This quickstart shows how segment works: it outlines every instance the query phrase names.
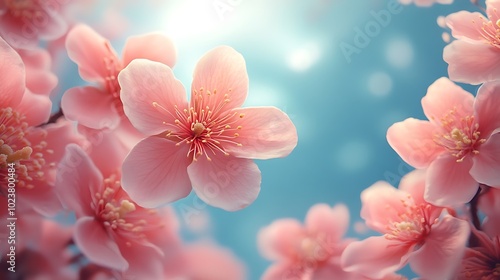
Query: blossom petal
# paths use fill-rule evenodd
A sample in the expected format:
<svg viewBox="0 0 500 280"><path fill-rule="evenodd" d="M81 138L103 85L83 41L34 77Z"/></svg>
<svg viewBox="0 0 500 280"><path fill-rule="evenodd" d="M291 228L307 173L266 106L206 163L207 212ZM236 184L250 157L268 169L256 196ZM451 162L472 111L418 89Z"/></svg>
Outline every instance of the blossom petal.
<svg viewBox="0 0 500 280"><path fill-rule="evenodd" d="M449 155L444 155L437 158L429 167L427 171L426 186L424 195L424 199L430 203L440 206L451 206L463 204L469 202L473 197L477 191L479 185L469 173L472 166L472 159L466 156L462 162L457 162L457 158Z"/></svg>
<svg viewBox="0 0 500 280"><path fill-rule="evenodd" d="M74 234L75 242L83 253L90 261L103 266L123 271L127 269L129 265L122 255L116 243L113 241L105 230L103 226L92 217L83 217L76 222Z"/></svg>
<svg viewBox="0 0 500 280"><path fill-rule="evenodd" d="M161 63L143 59L134 59L126 68L122 70L118 76L119 83L121 87L121 98L125 113L135 128L147 135L154 135L170 129L175 131L179 128L174 124L177 117L175 111L175 105L181 110L187 108L187 99L183 85L175 78L171 69L167 66Z"/></svg>
<svg viewBox="0 0 500 280"><path fill-rule="evenodd" d="M473 108L474 98L472 94L466 91L448 79L443 77L437 80L429 86L426 96L423 97L421 103L426 117L433 123L440 124L440 120L453 109L457 111L455 111L456 116L469 116L473 115Z"/></svg>
<svg viewBox="0 0 500 280"><path fill-rule="evenodd" d="M481 183L491 186L500 186L500 172L499 174L500 166L500 132L497 132L490 137L485 143L481 145L479 153L474 155L472 168L470 169L470 173L474 179Z"/></svg>
<svg viewBox="0 0 500 280"><path fill-rule="evenodd" d="M401 220L399 214L406 212L405 205L401 202L407 200L409 194L404 191L395 188L385 181L379 181L361 192L362 207L360 215L366 222L367 226L384 234L387 230L387 226L392 222Z"/></svg>
<svg viewBox="0 0 500 280"><path fill-rule="evenodd" d="M128 263L129 265L127 269L123 274L123 279L162 279L163 275L163 269L164 259L155 249L148 247L135 244L129 247L125 244L120 244L119 248L123 257Z"/></svg>
<svg viewBox="0 0 500 280"><path fill-rule="evenodd" d="M233 109L241 106L245 100L247 95L249 82L244 57L232 48L227 46L220 46L210 51L200 59L195 69L192 86L192 93L191 102L198 99L194 95L196 91L201 94L200 90L202 89L206 92L212 93L209 97L203 98L203 107L208 106L215 109L220 104L225 104L225 110Z"/></svg>
<svg viewBox="0 0 500 280"><path fill-rule="evenodd" d="M186 157L188 151L185 145L178 146L173 142L161 137L151 136L140 141L130 152L125 159L122 166L122 187L138 205L148 208L153 208L163 204L175 201L188 195L191 190L191 184L187 172L187 167L191 161L191 158Z"/></svg>
<svg viewBox="0 0 500 280"><path fill-rule="evenodd" d="M305 225L309 232L316 233L325 234L328 242L335 242L341 239L343 235L347 232L349 225L349 209L343 204L335 205L333 208L326 204L316 204L309 210L305 219Z"/></svg>
<svg viewBox="0 0 500 280"><path fill-rule="evenodd" d="M290 258L296 245L306 233L300 222L294 219L281 219L276 221L275 221L268 226L260 230L258 234L258 247L261 254L266 258L270 260L282 260Z"/></svg>
<svg viewBox="0 0 500 280"><path fill-rule="evenodd" d="M408 173L402 177L398 187L398 189L402 190L410 194L415 204L418 205L426 202L424 198L426 175L426 170L420 170L416 169Z"/></svg>
<svg viewBox="0 0 500 280"><path fill-rule="evenodd" d="M25 67L20 57L16 51L0 37L0 58L0 75L2 78L2 84L0 98L0 103L2 107L16 107L20 103L25 91Z"/></svg>
<svg viewBox="0 0 500 280"><path fill-rule="evenodd" d="M483 84L479 89L475 101L474 106L474 110L476 114L477 120L476 120L479 125L480 135L481 138L488 138L493 131L500 128L500 82L490 82Z"/></svg>
<svg viewBox="0 0 500 280"><path fill-rule="evenodd" d="M393 240L389 240L382 236L373 236L363 240L353 242L347 246L342 255L341 260L342 266L346 272L355 272L378 279L383 277L400 269L407 263L411 246Z"/></svg>
<svg viewBox="0 0 500 280"><path fill-rule="evenodd" d="M106 128L113 129L117 127L120 122L120 118L114 103L120 100L115 100L112 95L94 87L88 86L86 87L75 87L66 91L61 100L61 107L66 117L70 120L77 121L82 125L95 129L102 129Z"/></svg>
<svg viewBox="0 0 500 280"><path fill-rule="evenodd" d="M59 163L55 187L58 195L64 207L75 211L77 218L84 216L92 215L94 211L91 207L91 203L93 199L94 194L102 187L103 181L102 175L92 162L85 152L77 144L68 144L66 150L65 154Z"/></svg>
<svg viewBox="0 0 500 280"><path fill-rule="evenodd" d="M484 39L478 30L480 30L476 24L482 24L481 18L485 18L482 14L477 12L459 11L460 12L453 13L449 15L445 18L447 26L451 29L453 37L460 39L478 40L479 41ZM472 22L477 22L475 24Z"/></svg>
<svg viewBox="0 0 500 280"><path fill-rule="evenodd" d="M176 51L173 41L161 33L150 33L137 36L132 36L128 38L123 51L123 65L126 66L134 59L141 58L147 59L165 64L172 68L175 64L176 60Z"/></svg>
<svg viewBox="0 0 500 280"><path fill-rule="evenodd" d="M256 159L265 159L285 157L296 147L298 139L296 128L292 122L286 114L277 108L273 107L259 107L255 108L238 108L233 111L245 115L236 123L242 127L238 132L239 136L233 140L243 146L229 145L225 147L226 151L237 157Z"/></svg>
<svg viewBox="0 0 500 280"><path fill-rule="evenodd" d="M500 235L500 223L498 223L500 212L500 188L490 188L480 196L479 195L479 200L478 207L486 216L483 221L482 230L490 236L495 236Z"/></svg>
<svg viewBox="0 0 500 280"><path fill-rule="evenodd" d="M52 106L52 103L49 97L42 95L34 94L27 90L26 90L21 101L17 106L16 111L23 113L25 117L24 121L28 123L29 126L37 126L41 124L45 123L49 120ZM36 110L33 109L36 108Z"/></svg>
<svg viewBox="0 0 500 280"><path fill-rule="evenodd" d="M413 118L409 118L403 121L394 124L387 130L387 140L390 145L405 162L416 168L426 168L444 149L433 142L434 133L434 127L430 122L419 120Z"/></svg>
<svg viewBox="0 0 500 280"><path fill-rule="evenodd" d="M411 269L424 279L452 279L456 270L461 263L462 257L464 253L470 232L470 227L467 221L458 219L450 216L446 216L437 225L433 226L422 247L411 254L410 262Z"/></svg>
<svg viewBox="0 0 500 280"><path fill-rule="evenodd" d="M111 75L108 71L117 71L121 70L122 66L116 53L110 45L109 41L100 35L87 25L82 24L78 24L69 31L66 40L66 47L69 58L78 65L79 72L81 77L88 82L95 82L101 84L105 84L105 78Z"/></svg>
<svg viewBox="0 0 500 280"><path fill-rule="evenodd" d="M295 280L310 279L305 277L306 271L304 266L299 266L293 263L289 262L274 264L266 270L260 280Z"/></svg>
<svg viewBox="0 0 500 280"><path fill-rule="evenodd" d="M496 80L500 75L500 56L498 53L498 49L485 42L476 43L460 40L455 40L446 46L443 51L443 59L449 64L448 69L448 75L453 81L474 84L479 84L488 81Z"/></svg>
<svg viewBox="0 0 500 280"><path fill-rule="evenodd" d="M242 209L251 204L257 197L260 191L261 177L260 171L253 160L237 158L221 154L213 155L211 162L202 156L188 167L188 173L192 183L193 189L199 197L209 205L229 211L234 211Z"/></svg>

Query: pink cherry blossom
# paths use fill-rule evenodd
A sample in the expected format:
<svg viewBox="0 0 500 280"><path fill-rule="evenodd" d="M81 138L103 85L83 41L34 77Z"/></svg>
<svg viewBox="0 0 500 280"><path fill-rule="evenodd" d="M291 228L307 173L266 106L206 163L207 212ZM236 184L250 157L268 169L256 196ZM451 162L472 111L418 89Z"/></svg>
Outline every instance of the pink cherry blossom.
<svg viewBox="0 0 500 280"><path fill-rule="evenodd" d="M438 205L455 205L469 202L475 194L479 186L478 182L491 186L500 186L500 134L500 96L500 83L494 82L483 84L477 94L476 98L446 78L440 78L430 86L426 95L422 100L422 106L425 114L429 121L420 120L409 118L390 127L387 132L387 139L392 148L409 164L416 168L427 168L425 199L431 203Z"/></svg>
<svg viewBox="0 0 500 280"><path fill-rule="evenodd" d="M70 124L62 120L55 124L40 126L49 119L51 107L51 102L48 96L34 94L25 88L25 68L19 55L4 41L0 39L0 56L2 60L0 64L0 75L5 78L5 85L1 88L0 101L0 178L3 183L7 178L7 164L14 163L17 177L16 191L19 204L28 205L41 213L48 215L54 215L60 208L60 204L52 188L55 180L55 164L62 156L65 144L70 143L81 143L82 139L72 130ZM0 192L3 196L7 194L7 184L1 184Z"/></svg>
<svg viewBox="0 0 500 280"><path fill-rule="evenodd" d="M177 231L178 225L174 213L169 209L152 210L143 208L134 203L120 186L120 173L115 173L105 178L88 155L77 145L71 144L66 147L66 153L59 165L56 188L63 204L66 208L74 211L77 219L74 234L75 243L82 252L91 262L121 272L123 277L137 277L137 279L160 279L163 272L163 263L175 253L178 242Z"/></svg>
<svg viewBox="0 0 500 280"><path fill-rule="evenodd" d="M86 25L81 24L72 28L66 39L66 46L69 57L78 65L80 75L85 81L96 84L96 86L74 87L64 93L61 106L68 119L77 121L82 125L95 129L109 128L114 129L122 122L129 122L123 112L123 106L120 97L120 86L117 79L118 74L135 58L144 58L163 63L170 66L174 66L176 54L173 44L165 35L157 33L151 33L143 35L130 37L125 44L122 59L118 56L108 41Z"/></svg>
<svg viewBox="0 0 500 280"><path fill-rule="evenodd" d="M342 239L349 226L349 215L347 207L341 204L331 207L325 204L316 204L308 211L304 225L294 219L281 219L262 229L258 235L258 244L262 255L268 259L276 262L262 276L262 280L305 279L359 279L359 274L344 272L340 265L340 257L344 249L351 241Z"/></svg>
<svg viewBox="0 0 500 280"><path fill-rule="evenodd" d="M423 279L450 279L460 262L470 231L468 222L445 214L442 208L427 203L423 198L424 189L425 171L419 170L410 173L402 178L399 189L394 188L386 182L380 181L361 192L362 207L361 216L370 228L385 235L369 237L364 240L353 242L346 247L342 256L342 264L345 270L359 273L374 278L379 278L402 268L409 263L413 271L420 275Z"/></svg>
<svg viewBox="0 0 500 280"><path fill-rule="evenodd" d="M481 279L490 280L499 279L500 275L500 236L489 237L486 233L474 229L472 232L475 235L477 242L466 249L458 274L454 279L459 280L464 280Z"/></svg>
<svg viewBox="0 0 500 280"><path fill-rule="evenodd" d="M44 50L46 49L36 48L38 49L28 50L19 49L18 52L22 59L25 66L26 72L26 86L32 93L46 95L44 96L49 96L53 89L57 86L58 80L57 76L51 72L52 60L48 51Z"/></svg>
<svg viewBox="0 0 500 280"><path fill-rule="evenodd" d="M444 48L443 57L445 61L449 64L448 71L450 79L459 82L474 84L478 84L499 79L500 71L500 28L499 23L500 15L498 11L500 8L500 1L496 0L486 0L486 11L487 17L477 12L460 11L452 14L446 17L446 24L451 29L453 37L457 39Z"/></svg>
<svg viewBox="0 0 500 280"><path fill-rule="evenodd" d="M58 38L66 32L67 28L67 24L62 15L65 9L64 1L48 0L25 0L21 1L15 0L0 0L0 35L10 44L16 48L25 49L30 49L35 48L38 44L39 40L53 40Z"/></svg>
<svg viewBox="0 0 500 280"><path fill-rule="evenodd" d="M413 3L417 6L425 7L429 7L436 3L439 4L452 4L453 2L453 0L399 0L400 3L406 5Z"/></svg>
<svg viewBox="0 0 500 280"><path fill-rule="evenodd" d="M198 196L208 204L231 211L244 208L254 201L260 190L261 176L260 171L252 159L265 159L283 157L289 154L297 144L296 128L286 114L274 107L240 108L247 95L248 79L244 58L231 47L222 46L214 49L201 58L196 67L191 92L191 99L188 104L184 88L174 77L171 69L163 64L142 59L133 60L117 77L122 88L121 96L124 106L125 113L136 128L145 134L150 136L138 143L124 161L122 183L124 188L137 203L146 207L153 207L180 199L188 195L192 187Z"/></svg>

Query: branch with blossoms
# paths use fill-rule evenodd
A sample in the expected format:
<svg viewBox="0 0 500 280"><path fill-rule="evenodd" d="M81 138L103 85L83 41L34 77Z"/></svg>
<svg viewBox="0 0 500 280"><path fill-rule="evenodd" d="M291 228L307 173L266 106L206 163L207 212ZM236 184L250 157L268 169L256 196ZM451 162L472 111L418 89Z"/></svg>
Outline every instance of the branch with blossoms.
<svg viewBox="0 0 500 280"><path fill-rule="evenodd" d="M254 161L287 157L298 143L297 129L287 114L275 107L242 107L247 97L250 80L243 55L229 46L220 46L206 52L195 65L190 91L177 79L173 69L178 61L175 42L158 31L129 37L123 46L113 46L109 40L87 22L75 21L69 12L82 8L83 3L60 0L40 1L0 0L0 182L0 216L8 224L0 229L1 279L174 279L229 280L246 279L246 267L231 250L205 240L191 242L181 239L179 218L171 204L183 199L193 191L204 204L228 211L238 211L251 205L258 197L262 180L267 180ZM399 271L408 265L421 279L494 279L500 275L500 110L500 14L500 1L486 0L484 13L461 11L447 16L444 21L455 39L443 49L443 58L448 64L448 78L441 77L431 84L422 100L422 107L427 120L407 119L392 125L387 132L387 142L403 160L415 169L404 176L397 187L383 181L376 182L361 193L361 215L368 228L381 234L359 240L345 236L349 226L349 212L345 205L316 204L306 213L304 222L289 218L275 221L258 232L257 245L263 257L274 262L262 275L263 280L299 279L406 279ZM52 71L54 54L61 51L68 55L85 84L63 91L60 106L52 115L53 99L50 94L58 90L59 77ZM452 4L452 0L400 0L401 3L428 7L434 4ZM481 85L475 95L464 90L454 82ZM480 9L479 1L470 1Z"/></svg>

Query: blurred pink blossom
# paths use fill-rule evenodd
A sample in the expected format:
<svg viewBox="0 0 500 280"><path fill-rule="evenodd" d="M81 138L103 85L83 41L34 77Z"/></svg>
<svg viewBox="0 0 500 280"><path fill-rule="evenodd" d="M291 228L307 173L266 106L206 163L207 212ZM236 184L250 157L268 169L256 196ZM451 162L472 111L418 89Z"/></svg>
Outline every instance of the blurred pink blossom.
<svg viewBox="0 0 500 280"><path fill-rule="evenodd" d="M426 95L422 100L422 106L425 114L429 121L418 120L413 118L409 118L390 127L387 132L387 139L392 148L409 164L416 168L427 168L425 199L431 203L438 205L456 205L469 202L477 192L479 186L478 182L491 186L500 186L500 133L500 83L494 82L483 84L477 94L476 98L446 78L440 78L430 86Z"/></svg>
<svg viewBox="0 0 500 280"><path fill-rule="evenodd" d="M56 188L61 201L66 208L75 211L77 220L74 232L74 239L77 246L91 262L123 273L123 277L136 277L140 279L159 279L163 273L163 263L176 252L179 242L177 234L178 223L175 215L171 209L167 208L156 210L142 208L132 201L120 186L120 174L116 173L105 177L88 156L79 146L72 144L67 146L65 155L59 165Z"/></svg>
<svg viewBox="0 0 500 280"><path fill-rule="evenodd" d="M183 85L174 76L171 69L163 64L142 59L133 60L120 74L118 78L122 89L121 97L124 105L125 113L136 128L143 133L150 136L138 143L124 161L122 183L124 188L138 204L149 207L153 207L180 199L188 195L192 187L198 196L208 204L231 211L244 208L255 200L260 190L261 176L260 171L252 159L267 159L287 156L297 144L297 133L294 125L285 113L274 107L239 108L246 99L248 88L248 78L245 62L241 54L227 46L218 47L204 55L196 66L191 91L191 99L188 103Z"/></svg>
<svg viewBox="0 0 500 280"><path fill-rule="evenodd" d="M385 235L379 236L373 236L361 241L355 241L348 245L342 254L342 264L345 270L359 273L377 279L402 268L409 263L413 271L418 274L424 279L449 279L455 272L461 260L469 235L469 223L446 214L443 208L432 205L423 200L425 172L421 170L417 170L405 175L402 179L398 190L386 182L380 181L365 189L361 194L362 207L361 216L370 228Z"/></svg>
<svg viewBox="0 0 500 280"><path fill-rule="evenodd" d="M345 272L340 265L340 257L344 249L352 240L342 239L349 226L349 215L347 207L341 204L331 207L325 204L315 204L308 212L303 226L299 221L292 219L281 219L262 229L258 235L258 246L262 255L268 259L276 262L262 276L262 280L301 279L305 280L320 279L360 279L360 274Z"/></svg>
<svg viewBox="0 0 500 280"><path fill-rule="evenodd" d="M124 46L123 57L119 58L107 39L103 38L87 25L79 24L72 28L66 37L66 46L69 57L78 65L80 75L85 81L96 84L95 86L75 87L66 91L62 97L61 106L66 117L71 120L77 121L82 125L95 129L109 128L114 129L122 123L129 122L123 112L123 107L120 97L120 88L117 77L121 70L129 64L133 59L142 58L160 62L170 66L175 65L176 53L173 44L170 39L159 33L151 33L143 35L130 37Z"/></svg>
<svg viewBox="0 0 500 280"><path fill-rule="evenodd" d="M27 50L19 49L18 52L22 59L25 66L26 74L26 87L32 92L36 94L41 94L49 97L53 89L57 86L58 80L57 76L51 72L52 60L49 52L41 48L31 50Z"/></svg>
<svg viewBox="0 0 500 280"><path fill-rule="evenodd" d="M40 40L54 40L62 36L67 30L67 24L64 19L63 14L65 10L65 5L70 1L44 0L0 0L0 35L12 46L19 49L31 49L36 48Z"/></svg>
<svg viewBox="0 0 500 280"><path fill-rule="evenodd" d="M492 237L489 236L484 232L473 229L472 233L475 236L476 244L472 245L466 249L458 274L454 280L460 280L481 279L490 280L499 279L500 275L500 236L497 235Z"/></svg>

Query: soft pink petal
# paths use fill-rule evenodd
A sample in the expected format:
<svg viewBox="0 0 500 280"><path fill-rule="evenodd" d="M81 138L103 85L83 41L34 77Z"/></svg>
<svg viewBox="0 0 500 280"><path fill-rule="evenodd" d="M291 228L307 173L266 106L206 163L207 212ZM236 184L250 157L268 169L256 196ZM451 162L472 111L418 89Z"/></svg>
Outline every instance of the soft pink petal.
<svg viewBox="0 0 500 280"><path fill-rule="evenodd" d="M440 146L436 145L433 140L435 128L431 122L409 118L403 121L394 124L387 130L387 140L390 145L405 162L416 168L426 168L444 149Z"/></svg>
<svg viewBox="0 0 500 280"><path fill-rule="evenodd" d="M0 92L0 106L5 107L16 107L20 103L25 91L25 67L20 57L15 50L0 37L0 77L2 77L2 84Z"/></svg>
<svg viewBox="0 0 500 280"><path fill-rule="evenodd" d="M257 240L260 253L266 258L270 260L282 260L291 258L297 243L303 238L306 233L302 225L297 220L291 219L280 219L259 231Z"/></svg>
<svg viewBox="0 0 500 280"><path fill-rule="evenodd" d="M123 51L123 65L126 66L134 59L141 58L147 59L165 64L172 68L175 64L176 60L176 50L172 40L160 33L150 33L145 35L133 36L128 38Z"/></svg>
<svg viewBox="0 0 500 280"><path fill-rule="evenodd" d="M19 203L27 204L37 212L47 217L51 217L55 216L58 212L62 210L62 206L58 196L55 191L53 187L45 182L41 181L35 179L32 183L36 186L32 189L26 189L18 190Z"/></svg>
<svg viewBox="0 0 500 280"><path fill-rule="evenodd" d="M437 225L433 226L422 247L411 254L410 261L410 265L413 271L421 277L425 279L452 279L453 276L461 262L462 258L468 239L470 231L470 227L467 221L458 219L450 216L445 216Z"/></svg>
<svg viewBox="0 0 500 280"><path fill-rule="evenodd" d="M491 186L500 186L500 133L494 133L485 143L480 146L479 153L473 156L473 164L470 173L474 179L481 183Z"/></svg>
<svg viewBox="0 0 500 280"><path fill-rule="evenodd" d="M456 116L469 116L473 114L473 106L474 98L472 94L464 90L449 79L444 77L437 80L429 86L426 96L423 97L421 103L426 116L432 123L441 124L441 118L448 114L452 109L456 110Z"/></svg>
<svg viewBox="0 0 500 280"><path fill-rule="evenodd" d="M474 108L477 123L479 124L480 137L485 139L489 137L492 132L497 129L500 129L500 84L499 80L494 82L489 82L482 85L479 89L475 99Z"/></svg>
<svg viewBox="0 0 500 280"><path fill-rule="evenodd" d="M255 108L239 108L232 110L238 114L244 114L244 117L239 120L237 124L242 127L238 132L239 136L234 141L242 144L242 146L230 145L225 146L227 152L237 157L257 159L265 159L285 157L296 147L298 139L296 128L292 122L286 114L280 110L274 107L259 107Z"/></svg>
<svg viewBox="0 0 500 280"><path fill-rule="evenodd" d="M188 262L187 273L188 279L219 280L241 280L245 279L245 267L241 262L230 250L210 244L198 243L200 244L192 244L185 247L184 252Z"/></svg>
<svg viewBox="0 0 500 280"><path fill-rule="evenodd" d="M349 226L349 209L343 204L339 204L333 207L333 208L326 204L316 204L309 210L305 219L305 225L307 230L311 233L318 233L324 235L326 235L327 241L339 241L347 231Z"/></svg>
<svg viewBox="0 0 500 280"><path fill-rule="evenodd" d="M77 220L75 225L74 238L76 244L82 252L91 262L107 267L123 271L127 269L129 265L126 259L122 255L117 245L110 237L102 225L92 217L84 217Z"/></svg>
<svg viewBox="0 0 500 280"><path fill-rule="evenodd" d="M46 96L42 95L34 94L26 90L21 101L17 106L16 111L24 113L25 117L24 121L25 121L31 126L37 126L41 124L45 123L49 120L52 106L51 100Z"/></svg>
<svg viewBox="0 0 500 280"><path fill-rule="evenodd" d="M281 263L273 265L266 270L260 279L263 280L312 280L307 278L305 268L293 263L289 263L285 262L286 263Z"/></svg>
<svg viewBox="0 0 500 280"><path fill-rule="evenodd" d="M120 95L125 113L135 128L145 134L150 135L158 134L167 130L176 130L178 127L174 125L177 118L174 107L178 106L179 110L184 110L187 106L187 101L185 91L183 85L175 78L171 69L162 63L150 61L145 59L136 59L120 72L118 79L122 90Z"/></svg>
<svg viewBox="0 0 500 280"><path fill-rule="evenodd" d="M484 15L477 12L472 13L468 11L459 11L451 14L446 17L446 22L447 26L451 29L453 37L460 39L466 39L477 40L479 41L484 40L479 31L477 24L482 24L483 20L480 19L480 17L484 18ZM476 24L473 23L474 20Z"/></svg>
<svg viewBox="0 0 500 280"><path fill-rule="evenodd" d="M66 40L66 48L69 56L78 66L80 76L85 80L89 82L96 82L101 84L105 84L105 78L109 76L109 68L117 67L118 72L123 67L115 51L113 50L108 41L88 26L83 24L79 24L72 28L68 33ZM115 65L110 64L115 63Z"/></svg>
<svg viewBox="0 0 500 280"><path fill-rule="evenodd" d="M51 72L52 63L50 54L47 50L40 48L32 50L24 50L20 49L18 51L21 56L26 68L26 85L28 89L32 92L37 94L41 94L49 96L52 90L57 86L58 80L57 76Z"/></svg>
<svg viewBox="0 0 500 280"><path fill-rule="evenodd" d="M191 103L196 99L194 96L195 92L201 93L201 88L205 94L208 92L212 93L211 96L204 96L203 104L214 108L219 104L224 103L227 98L229 100L223 109L233 109L241 106L245 100L247 95L249 81L246 69L246 65L243 56L232 48L227 46L220 46L206 53L199 61L195 69L191 91L192 91Z"/></svg>
<svg viewBox="0 0 500 280"><path fill-rule="evenodd" d="M469 202L473 197L477 191L478 187L478 182L468 173L472 166L472 159L469 157L465 157L463 162L456 162L457 158L449 155L443 155L435 160L429 167L427 171L426 186L424 195L424 199L430 203L440 206L451 206L460 205Z"/></svg>
<svg viewBox="0 0 500 280"><path fill-rule="evenodd" d="M261 177L261 173L257 166L252 160L237 158L220 154L212 155L212 161L208 161L203 155L196 161L189 165L188 170L189 177L192 183L193 189L200 198L208 204L212 206L221 208L228 211L234 211L242 209L251 204L257 197L260 191Z"/></svg>
<svg viewBox="0 0 500 280"><path fill-rule="evenodd" d="M102 129L107 128L114 129L120 123L120 117L114 103L115 101L112 95L98 88L89 86L85 87L77 87L71 88L64 93L61 102L62 109L66 117L70 120L77 121L82 125L95 129Z"/></svg>
<svg viewBox="0 0 500 280"><path fill-rule="evenodd" d="M449 64L448 68L448 72L450 79L459 82L474 84L479 84L488 81L492 81L498 79L500 76L500 54L497 49L486 42L474 43L461 40L455 40L446 46L443 51L443 59Z"/></svg>
<svg viewBox="0 0 500 280"><path fill-rule="evenodd" d="M99 130L89 128L84 126L78 125L78 131L84 135L88 140L90 145L88 147L86 151L96 166L103 175L104 178L107 178L113 174L119 173L123 161L130 150L130 148L123 144L118 135L112 130L107 129Z"/></svg>
<svg viewBox="0 0 500 280"><path fill-rule="evenodd" d="M341 260L342 266L345 271L359 273L369 277L377 278L381 278L388 274L396 271L406 265L412 246L389 240L382 236L373 236L361 241L356 241L347 246L342 255Z"/></svg>
<svg viewBox="0 0 500 280"><path fill-rule="evenodd" d="M55 187L58 195L64 207L75 211L77 217L89 216L94 215L94 210L90 207L94 198L94 194L102 187L103 181L102 175L82 149L77 144L69 144L66 148L66 153L59 163Z"/></svg>
<svg viewBox="0 0 500 280"><path fill-rule="evenodd" d="M136 203L143 207L151 208L180 199L188 195L191 190L191 183L188 176L187 167L192 160L186 156L188 151L185 145L177 146L172 142L161 137L151 136L141 141L133 148L125 159L122 166L122 187Z"/></svg>
<svg viewBox="0 0 500 280"><path fill-rule="evenodd" d="M410 194L415 204L418 205L426 202L424 199L425 184L426 178L426 170L418 170L418 169L410 172L403 176L399 184L398 189L402 190Z"/></svg>
<svg viewBox="0 0 500 280"><path fill-rule="evenodd" d="M478 207L486 216L484 220L483 219L482 230L490 236L495 236L500 235L500 223L498 223L500 216L500 188L488 188L487 191L479 196L479 200Z"/></svg>
<svg viewBox="0 0 500 280"><path fill-rule="evenodd" d="M399 214L406 211L405 206L401 200L408 201L408 194L404 191L395 188L386 182L384 181L378 181L371 186L364 190L361 194L362 207L360 215L366 222L369 227L384 234L387 230L387 226L392 222L401 220Z"/></svg>
<svg viewBox="0 0 500 280"><path fill-rule="evenodd" d="M364 280L366 279L362 276L356 273L348 272L344 271L340 266L340 264L334 264L330 263L320 267L313 272L312 280L330 279L332 280L336 279L349 280Z"/></svg>
<svg viewBox="0 0 500 280"><path fill-rule="evenodd" d="M162 256L156 252L153 248L142 246L135 244L129 247L125 244L120 244L120 251L123 258L127 261L129 265L127 270L123 274L123 279L162 279L163 273L163 264L164 260Z"/></svg>
<svg viewBox="0 0 500 280"><path fill-rule="evenodd" d="M499 19L499 15L498 11L500 8L500 1L496 0L487 0L485 1L486 7L486 14L487 14L489 19L494 23Z"/></svg>

